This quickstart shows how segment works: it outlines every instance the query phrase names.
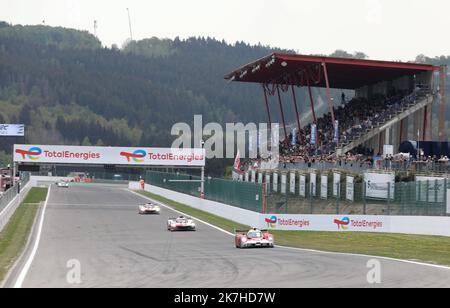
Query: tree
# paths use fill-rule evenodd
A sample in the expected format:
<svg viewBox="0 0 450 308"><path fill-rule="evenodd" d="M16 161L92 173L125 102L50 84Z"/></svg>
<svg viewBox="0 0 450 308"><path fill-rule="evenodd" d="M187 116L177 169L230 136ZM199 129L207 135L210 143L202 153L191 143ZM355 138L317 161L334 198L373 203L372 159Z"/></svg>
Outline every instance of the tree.
<svg viewBox="0 0 450 308"><path fill-rule="evenodd" d="M86 136L83 140L81 144L83 146L92 146L91 141L90 143L89 137Z"/></svg>
<svg viewBox="0 0 450 308"><path fill-rule="evenodd" d="M31 123L31 110L30 112L31 107L28 105L24 105L21 110L19 116L19 120L20 124L24 124L27 125Z"/></svg>

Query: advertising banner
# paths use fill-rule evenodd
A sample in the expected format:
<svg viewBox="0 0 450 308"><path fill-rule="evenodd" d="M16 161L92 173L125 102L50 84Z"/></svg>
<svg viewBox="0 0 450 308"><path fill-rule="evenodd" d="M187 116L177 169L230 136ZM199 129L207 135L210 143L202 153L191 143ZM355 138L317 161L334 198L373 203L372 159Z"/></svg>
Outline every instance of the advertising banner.
<svg viewBox="0 0 450 308"><path fill-rule="evenodd" d="M290 175L290 182L289 180L290 184L289 186L290 188L290 192L291 194L295 194L296 190L296 174L293 172L291 172Z"/></svg>
<svg viewBox="0 0 450 308"><path fill-rule="evenodd" d="M296 215L260 214L260 227L272 230L295 231L303 230L306 231L317 231L340 232L390 232L390 216L368 216L350 215L346 216L328 215Z"/></svg>
<svg viewBox="0 0 450 308"><path fill-rule="evenodd" d="M0 124L0 136L11 137L24 137L25 133L25 125L23 124Z"/></svg>
<svg viewBox="0 0 450 308"><path fill-rule="evenodd" d="M341 193L337 191L340 187L341 178L341 174L339 173L334 173L333 176L333 196L336 197Z"/></svg>
<svg viewBox="0 0 450 308"><path fill-rule="evenodd" d="M317 193L316 185L317 179L317 174L313 173L310 173L310 192L313 197L315 197Z"/></svg>
<svg viewBox="0 0 450 308"><path fill-rule="evenodd" d="M300 175L299 184L299 195L302 197L306 197L306 176L304 175Z"/></svg>
<svg viewBox="0 0 450 308"><path fill-rule="evenodd" d="M322 199L326 200L328 197L328 176L321 175L321 199Z"/></svg>
<svg viewBox="0 0 450 308"><path fill-rule="evenodd" d="M448 214L450 214L450 189L447 189L447 193L446 208L447 209L446 212Z"/></svg>
<svg viewBox="0 0 450 308"><path fill-rule="evenodd" d="M251 172L251 181L252 183L256 183L256 172L257 171L253 170Z"/></svg>
<svg viewBox="0 0 450 308"><path fill-rule="evenodd" d="M271 181L271 177L270 173L266 173L265 176L265 177L266 193L268 194L270 193L271 185L270 187Z"/></svg>
<svg viewBox="0 0 450 308"><path fill-rule="evenodd" d="M368 172L364 174L364 179L366 186L366 195L368 198L383 199L388 199L388 190L390 190L390 199L394 199L395 193L395 173L372 173Z"/></svg>
<svg viewBox="0 0 450 308"><path fill-rule="evenodd" d="M346 200L354 202L354 177L350 176L347 176L346 179Z"/></svg>
<svg viewBox="0 0 450 308"><path fill-rule="evenodd" d="M21 163L80 164L112 165L157 166L183 166L200 167L205 166L205 149L182 149L160 148L136 148L118 147L70 146L48 145L14 145L14 161Z"/></svg>
<svg viewBox="0 0 450 308"><path fill-rule="evenodd" d="M281 192L282 194L286 194L287 190L287 174L283 173L281 176Z"/></svg>
<svg viewBox="0 0 450 308"><path fill-rule="evenodd" d="M444 178L440 177L436 177L416 176L416 201L434 203L445 203L445 182Z"/></svg>
<svg viewBox="0 0 450 308"><path fill-rule="evenodd" d="M263 174L264 173L260 172L258 174L258 183L261 184L263 183Z"/></svg>
<svg viewBox="0 0 450 308"><path fill-rule="evenodd" d="M273 190L274 192L278 192L278 173L273 173Z"/></svg>

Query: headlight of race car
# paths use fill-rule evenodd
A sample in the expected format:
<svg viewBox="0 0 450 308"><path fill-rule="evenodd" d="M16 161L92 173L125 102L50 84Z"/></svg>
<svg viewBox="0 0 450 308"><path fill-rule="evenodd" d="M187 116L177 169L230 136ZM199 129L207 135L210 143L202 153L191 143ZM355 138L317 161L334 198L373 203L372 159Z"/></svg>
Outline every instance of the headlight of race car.
<svg viewBox="0 0 450 308"><path fill-rule="evenodd" d="M245 237L243 237L242 240L242 242L245 242L243 243L247 242L247 238Z"/></svg>

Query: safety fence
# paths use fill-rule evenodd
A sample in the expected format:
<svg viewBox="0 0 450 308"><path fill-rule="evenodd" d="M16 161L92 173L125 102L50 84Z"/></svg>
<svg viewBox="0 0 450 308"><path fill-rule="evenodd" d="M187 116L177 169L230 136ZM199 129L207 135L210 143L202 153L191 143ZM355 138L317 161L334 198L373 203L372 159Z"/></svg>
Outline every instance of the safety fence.
<svg viewBox="0 0 450 308"><path fill-rule="evenodd" d="M16 202L11 205L11 202L16 198L23 188L27 185L30 180L30 175L27 173L23 174L21 180L19 185L19 183L15 185L2 194L0 198L0 232L8 222L11 216L12 216L19 205L19 202Z"/></svg>
<svg viewBox="0 0 450 308"><path fill-rule="evenodd" d="M406 182L397 182L373 183L351 177L351 181L345 177L336 181L332 175L318 175L313 179L309 173L294 179L283 179L278 183L266 182L267 200L267 211L271 213L296 214L336 214L359 215L444 216L449 214L447 207L447 189L450 183L447 179Z"/></svg>
<svg viewBox="0 0 450 308"><path fill-rule="evenodd" d="M247 183L221 179L211 178L205 178L204 186L205 199L219 202L245 209L257 212L263 211L263 196L262 185L254 183ZM152 171L147 171L145 178L146 183L152 185L171 190L195 196L200 197L201 177L177 173L171 173Z"/></svg>

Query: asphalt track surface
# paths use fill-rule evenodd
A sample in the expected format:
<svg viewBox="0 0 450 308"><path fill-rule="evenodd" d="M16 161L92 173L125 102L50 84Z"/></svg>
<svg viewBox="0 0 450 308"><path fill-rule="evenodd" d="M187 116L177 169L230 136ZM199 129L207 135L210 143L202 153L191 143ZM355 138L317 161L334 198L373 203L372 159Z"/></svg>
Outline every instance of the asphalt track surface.
<svg viewBox="0 0 450 308"><path fill-rule="evenodd" d="M367 263L370 257L292 250L283 248L240 250L234 247L233 237L199 222L197 232L170 232L166 230L167 218L177 216L173 211L163 208L161 216L140 216L137 212L137 205L147 200L124 189L110 186L76 186L66 189L53 186L47 206L40 243L32 265L24 280L23 287L191 287L195 288L214 287L220 288L243 287L259 287L263 288L280 287L373 287L367 280ZM450 287L450 270L381 259L381 282L380 287ZM79 260L81 267L81 285L68 284L66 277L69 270L67 262L74 259Z"/></svg>

